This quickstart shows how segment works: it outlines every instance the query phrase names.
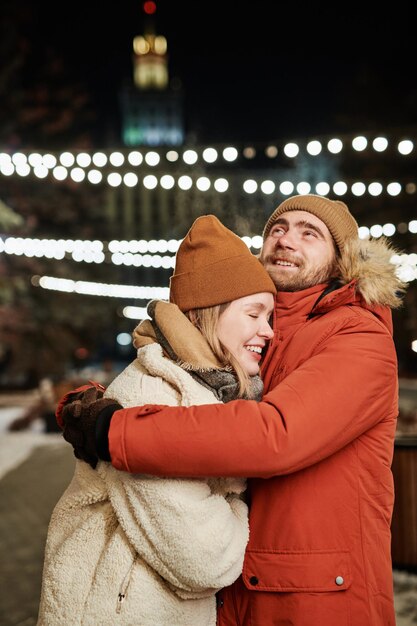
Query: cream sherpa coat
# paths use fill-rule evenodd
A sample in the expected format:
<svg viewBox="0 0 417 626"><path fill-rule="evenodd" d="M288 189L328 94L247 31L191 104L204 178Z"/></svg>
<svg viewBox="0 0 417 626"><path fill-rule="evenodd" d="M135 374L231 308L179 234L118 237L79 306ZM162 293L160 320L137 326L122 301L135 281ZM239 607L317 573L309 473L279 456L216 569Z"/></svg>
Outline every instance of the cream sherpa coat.
<svg viewBox="0 0 417 626"><path fill-rule="evenodd" d="M171 479L134 475L117 471L108 463L100 462L95 470L82 461L77 461L73 480L55 507L50 523L46 547L38 626L214 626L216 622L215 591L231 583L240 575L248 536L247 506L240 497L246 485L243 479ZM189 373L165 357L159 344L154 343L139 349L137 358L110 385L105 394L127 407L150 403L185 406L218 402L212 392L195 381Z"/></svg>

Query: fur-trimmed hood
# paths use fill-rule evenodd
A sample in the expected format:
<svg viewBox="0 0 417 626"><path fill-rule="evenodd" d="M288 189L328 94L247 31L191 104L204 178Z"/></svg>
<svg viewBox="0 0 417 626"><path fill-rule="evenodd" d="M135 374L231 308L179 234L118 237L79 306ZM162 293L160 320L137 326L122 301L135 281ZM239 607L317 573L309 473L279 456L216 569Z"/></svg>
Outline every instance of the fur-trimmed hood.
<svg viewBox="0 0 417 626"><path fill-rule="evenodd" d="M393 331L391 309L399 308L402 304L402 297L408 285L399 279L395 265L391 261L392 256L398 252L382 237L377 240L358 240L349 242L338 259L335 276L317 299L309 314L309 318L323 314L341 305L359 306L368 310L379 319L391 332Z"/></svg>
<svg viewBox="0 0 417 626"><path fill-rule="evenodd" d="M338 260L338 273L342 284L348 284L355 280L355 291L363 300L368 307L379 306L386 306L393 309L401 306L402 298L407 285L401 281L397 275L396 268L391 259L397 252L385 238L369 240L356 240L348 243Z"/></svg>

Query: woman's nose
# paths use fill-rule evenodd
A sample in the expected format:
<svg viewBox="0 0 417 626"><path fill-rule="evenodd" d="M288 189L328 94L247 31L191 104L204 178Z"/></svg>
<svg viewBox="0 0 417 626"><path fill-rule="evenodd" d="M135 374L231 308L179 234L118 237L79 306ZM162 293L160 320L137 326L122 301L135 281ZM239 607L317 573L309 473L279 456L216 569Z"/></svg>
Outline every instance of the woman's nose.
<svg viewBox="0 0 417 626"><path fill-rule="evenodd" d="M273 335L274 337L274 332L272 328L269 323L270 322L265 321L262 326L258 334L263 337L265 337L267 340L272 339Z"/></svg>

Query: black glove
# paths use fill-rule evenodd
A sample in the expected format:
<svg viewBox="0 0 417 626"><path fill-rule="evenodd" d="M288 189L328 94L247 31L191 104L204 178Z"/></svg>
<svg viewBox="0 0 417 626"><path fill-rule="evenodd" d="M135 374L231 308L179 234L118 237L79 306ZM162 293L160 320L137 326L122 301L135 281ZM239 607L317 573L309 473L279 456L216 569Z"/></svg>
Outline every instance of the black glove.
<svg viewBox="0 0 417 626"><path fill-rule="evenodd" d="M65 395L58 405L56 416L63 431L63 437L73 446L75 457L89 463L91 467L95 468L100 457L97 451L96 434L96 423L100 415L106 415L108 427L111 416L115 410L122 408L115 400L103 397L104 387L95 383L90 386L84 386Z"/></svg>

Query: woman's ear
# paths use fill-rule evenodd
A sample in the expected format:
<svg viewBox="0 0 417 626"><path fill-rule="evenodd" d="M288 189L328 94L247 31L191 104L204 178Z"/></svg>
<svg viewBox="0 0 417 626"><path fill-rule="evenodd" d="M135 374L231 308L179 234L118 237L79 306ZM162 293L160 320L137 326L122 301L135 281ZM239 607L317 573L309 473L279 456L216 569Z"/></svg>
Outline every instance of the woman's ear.
<svg viewBox="0 0 417 626"><path fill-rule="evenodd" d="M195 311L195 310L192 309L187 312L187 315L193 325L197 328L199 328L198 319L198 317Z"/></svg>

